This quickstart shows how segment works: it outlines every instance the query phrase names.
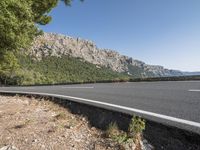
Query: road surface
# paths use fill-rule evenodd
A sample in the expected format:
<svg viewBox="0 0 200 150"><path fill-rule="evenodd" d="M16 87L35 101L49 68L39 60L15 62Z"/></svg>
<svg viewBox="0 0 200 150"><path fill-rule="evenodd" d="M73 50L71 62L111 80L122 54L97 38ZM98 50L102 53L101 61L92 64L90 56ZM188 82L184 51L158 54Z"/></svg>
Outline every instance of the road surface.
<svg viewBox="0 0 200 150"><path fill-rule="evenodd" d="M174 126L195 132L200 134L200 81L164 81L162 82L148 82L106 83L91 84L73 85L40 86L22 87L0 87L0 92L5 93L16 93L35 94L52 96L59 97L74 101L118 111L130 114L136 114L141 116L147 119L168 125Z"/></svg>

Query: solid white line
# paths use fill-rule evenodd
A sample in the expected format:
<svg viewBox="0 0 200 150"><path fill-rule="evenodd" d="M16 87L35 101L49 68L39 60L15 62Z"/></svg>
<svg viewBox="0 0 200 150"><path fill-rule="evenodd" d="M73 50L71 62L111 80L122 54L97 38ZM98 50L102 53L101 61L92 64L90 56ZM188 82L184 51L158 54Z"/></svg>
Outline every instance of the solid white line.
<svg viewBox="0 0 200 150"><path fill-rule="evenodd" d="M93 89L95 87L83 87L79 86L81 87L61 87L63 88L76 89Z"/></svg>
<svg viewBox="0 0 200 150"><path fill-rule="evenodd" d="M191 89L187 91L194 92L200 92L200 89Z"/></svg>
<svg viewBox="0 0 200 150"><path fill-rule="evenodd" d="M21 89L36 89L33 87L21 87Z"/></svg>
<svg viewBox="0 0 200 150"><path fill-rule="evenodd" d="M169 116L165 115L159 114L152 112L142 110L118 105L105 102L101 102L89 99L86 99L77 97L69 96L54 94L46 93L30 92L13 91L8 91L0 90L1 93L13 93L30 94L37 95L50 96L64 98L68 99L72 99L76 100L83 101L95 104L99 104L101 105L108 106L120 109L127 110L133 112L142 114L152 116L158 118L159 118L170 121L180 123L187 125L188 125L200 128L200 123L192 121L182 119Z"/></svg>

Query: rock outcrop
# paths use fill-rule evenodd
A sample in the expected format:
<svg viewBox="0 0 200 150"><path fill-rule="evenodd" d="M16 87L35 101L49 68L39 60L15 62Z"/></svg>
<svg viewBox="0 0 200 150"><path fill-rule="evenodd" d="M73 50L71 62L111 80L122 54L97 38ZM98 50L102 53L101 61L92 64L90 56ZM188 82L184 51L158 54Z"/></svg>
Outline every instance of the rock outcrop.
<svg viewBox="0 0 200 150"><path fill-rule="evenodd" d="M159 77L160 76L178 76L183 75L183 73L179 71L166 69L162 66L158 66L148 65L141 61L133 59L133 58L119 54L119 53L113 50L105 49L99 49L92 41L86 40L79 38L73 38L71 37L58 34L48 33L44 33L44 35L40 36L37 37L34 42L33 45L30 50L30 53L35 59L40 60L45 57L50 56L62 57L62 55L67 55L73 57L80 58L98 66L104 66L118 72L124 72L130 74L134 76L142 77L153 76ZM137 75L135 75L135 72L137 72Z"/></svg>

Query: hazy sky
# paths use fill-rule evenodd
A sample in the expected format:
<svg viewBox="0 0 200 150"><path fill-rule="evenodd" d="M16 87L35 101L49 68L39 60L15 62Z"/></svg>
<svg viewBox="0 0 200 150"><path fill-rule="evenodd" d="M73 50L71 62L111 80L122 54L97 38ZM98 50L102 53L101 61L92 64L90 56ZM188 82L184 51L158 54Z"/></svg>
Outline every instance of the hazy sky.
<svg viewBox="0 0 200 150"><path fill-rule="evenodd" d="M86 0L82 3L77 0L74 0L71 7L66 7L61 3L51 13L53 20L50 24L42 27L43 31L50 32L59 33L75 37L80 37L94 41L99 48L107 48L116 50L121 53L143 61L149 64L153 64L162 65L168 68L186 71L200 71L200 0L123 0Z"/></svg>

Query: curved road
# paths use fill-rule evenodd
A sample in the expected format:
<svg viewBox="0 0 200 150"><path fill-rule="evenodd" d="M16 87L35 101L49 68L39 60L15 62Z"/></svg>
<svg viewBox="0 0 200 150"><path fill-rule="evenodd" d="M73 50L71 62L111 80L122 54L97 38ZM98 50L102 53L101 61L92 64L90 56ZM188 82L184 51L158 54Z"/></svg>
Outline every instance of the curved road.
<svg viewBox="0 0 200 150"><path fill-rule="evenodd" d="M0 87L0 93L15 93L34 94L51 96L63 98L74 101L88 104L109 109L127 113L130 114L136 114L141 116L147 119L169 125L174 126L198 133L200 135L200 81L168 81L170 82L165 81L161 82L148 82L106 83L93 84L71 85L42 86L20 87Z"/></svg>

